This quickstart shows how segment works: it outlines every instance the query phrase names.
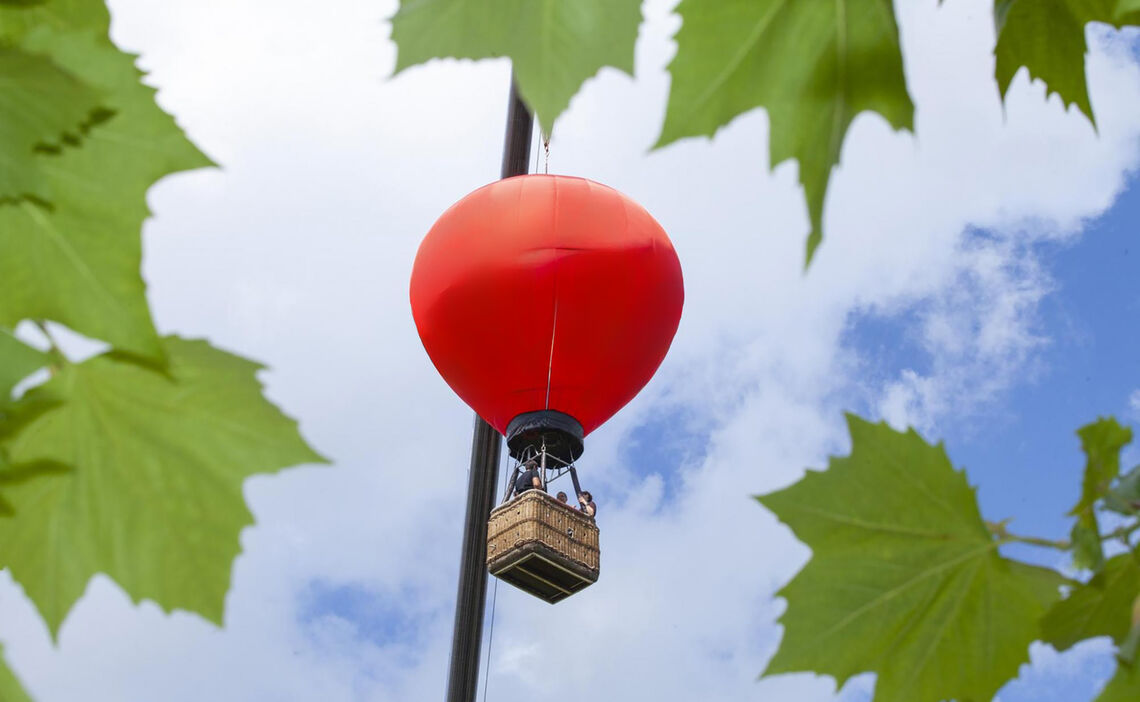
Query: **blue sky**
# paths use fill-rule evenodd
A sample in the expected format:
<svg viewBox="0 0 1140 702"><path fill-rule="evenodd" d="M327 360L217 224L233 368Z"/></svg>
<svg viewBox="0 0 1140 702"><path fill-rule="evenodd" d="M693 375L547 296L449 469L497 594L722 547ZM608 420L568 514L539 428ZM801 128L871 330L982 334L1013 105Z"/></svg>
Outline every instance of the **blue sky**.
<svg viewBox="0 0 1140 702"><path fill-rule="evenodd" d="M1129 403L1140 386L1140 254L1136 237L1140 214L1140 183L1134 176L1109 211L1089 223L1080 239L1037 244L1041 262L1051 282L1051 291L1043 298L1034 321L1036 332L1045 340L1032 364L999 396L962 417L945 417L925 438L944 441L954 466L966 469L971 483L979 487L979 501L984 518L998 520L1013 517L1012 532L1054 539L1066 538L1073 521L1064 514L1075 504L1085 462L1075 430L1101 416L1114 416L1137 431L1138 409ZM929 373L931 357L914 338L917 313L912 308L890 316L857 314L846 341L867 360L871 372L889 376L908 368ZM1090 699L1115 669L1106 646L1087 659L1081 674L1055 675L1033 671L1001 692L1002 702L1067 702ZM1023 546L1008 548L1006 554L1051 567L1065 567L1068 556L1052 550ZM1125 451L1124 470L1140 460L1135 444ZM974 231L969 236L986 237L988 232Z"/></svg>
<svg viewBox="0 0 1140 702"><path fill-rule="evenodd" d="M1136 241L1140 212L1140 189L1134 177L1109 211L1091 222L1080 239L1036 245L1053 287L1037 309L1036 331L1045 339L1034 360L1000 397L962 417L945 417L928 439L945 441L954 465L966 468L972 482L979 485L983 514L989 519L1016 518L1010 529L1052 538L1065 538L1070 523L1061 517L1074 504L1084 462L1075 430L1101 416L1115 416L1121 423L1136 423L1138 411L1130 406L1130 397L1140 386L1140 246ZM890 375L909 368L927 372L932 359L913 339L915 316L912 309L889 317L858 315L853 323L848 342L870 361L870 372ZM1140 461L1135 449L1126 454Z"/></svg>
<svg viewBox="0 0 1140 702"><path fill-rule="evenodd" d="M966 466L972 478L982 485L981 502L986 515L1017 517L1015 528L1060 539L1067 534L1069 521L1058 517L1074 505L1084 463L1075 430L1101 416L1112 416L1135 427L1137 409L1130 407L1130 397L1140 386L1140 247L1136 237L1140 220L1140 190L1134 177L1113 208L1092 223L1078 242L1048 245L1045 263L1054 278L1055 290L1044 299L1040 312L1040 328L1049 341L1040 353L1040 370L1012 387L1009 395L986 413L996 421L974 422L967 427L948 425L944 435L956 464ZM1136 461L1136 451L1127 453Z"/></svg>
<svg viewBox="0 0 1140 702"><path fill-rule="evenodd" d="M1041 325L1051 342L1042 353L1042 369L1031 380L1017 385L994 412L1009 415L1008 429L996 421L968 431L950 429L945 437L954 458L981 485L980 500L984 515L1000 518L1014 516L1013 529L1053 538L1066 538L1072 521L1062 515L1074 505L1085 462L1074 430L1100 416L1114 416L1138 433L1138 409L1130 403L1140 385L1140 255L1136 236L1140 219L1140 188L1135 177L1112 209L1092 224L1077 243L1055 246L1047 260L1057 287L1041 308ZM1095 681L1108 679L1113 670L1111 657L1103 654L1088 663L1088 678L1073 676L1042 686L1012 684L1002 696L1003 702L1060 702L1089 698L1097 688ZM1039 551L1022 556L1057 566L1057 554ZM1123 470L1133 467L1140 459L1134 443L1124 453Z"/></svg>
<svg viewBox="0 0 1140 702"><path fill-rule="evenodd" d="M1036 311L1032 331L1043 340L1030 362L1002 393L961 416L945 416L924 434L929 441L944 441L954 466L966 469L971 483L979 487L980 509L987 520L1013 519L1012 532L1054 539L1066 539L1073 520L1065 515L1076 501L1085 460L1075 430L1099 417L1111 416L1138 431L1140 407L1131 404L1140 388L1140 248L1136 236L1140 222L1140 180L1132 176L1111 209L1087 223L1081 237L1035 244L1034 248L1050 286ZM622 448L622 459L653 467L664 476L664 505L675 499L683 467L702 461L709 444L709 423L685 408L675 408L633 428ZM933 359L915 335L924 301L914 307L885 314L864 311L853 314L844 338L845 346L865 361L864 371L872 376L891 377L905 370L931 373ZM1103 646L1083 660L1082 674L1057 674L1027 669L1025 679L1013 682L1001 693L1002 702L1067 702L1092 698L1115 668L1108 648ZM1056 551L1025 546L1007 547L1007 555L1054 568L1067 568L1068 556ZM1123 470L1140 462L1140 451L1135 444L1125 449ZM856 401L849 409L876 419L874 406ZM992 235L984 230L971 230L966 237L985 238Z"/></svg>
<svg viewBox="0 0 1140 702"><path fill-rule="evenodd" d="M943 441L956 468L965 468L972 484L979 487L979 502L985 519L1013 518L1011 532L1054 539L1066 539L1073 520L1064 515L1075 503L1085 462L1075 430L1096 418L1110 415L1137 431L1140 409L1130 403L1140 388L1140 250L1136 237L1140 214L1140 182L1133 176L1110 210L1089 222L1080 238L1036 244L1035 248L1051 286L1036 312L1033 332L1045 340L1020 376L1012 380L1006 391L962 416L946 416L924 434L929 441ZM908 369L929 374L933 359L915 336L923 302L887 315L863 311L853 314L843 340L847 348L865 360L865 373L888 378ZM683 408L676 408L632 429L622 449L623 459L655 467L664 477L665 505L675 498L682 467L701 461L709 447L709 424ZM1012 682L1001 692L1001 702L1068 702L1091 699L1115 669L1108 646L1101 646L1082 660L1078 674L1027 669L1024 679ZM1068 556L1053 550L1017 545L1006 549L1007 555L1054 568L1066 568ZM1134 444L1124 451L1124 470L1140 460L1140 452ZM857 401L849 409L876 419L874 407ZM991 234L975 229L967 237L985 238ZM856 699L870 694L853 691Z"/></svg>
<svg viewBox="0 0 1140 702"><path fill-rule="evenodd" d="M768 169L767 119L761 110L740 117L711 140L690 139L652 153L667 94L676 18L670 0L648 0L634 78L608 69L588 82L554 130L549 171L593 178L623 191L654 213L674 242L686 277L685 313L669 356L645 392L589 438L581 476L601 504L603 561L601 582L554 608L507 587L499 588L488 697L499 702L562 700L583 684L608 699L834 702L867 699L871 680L863 675L839 695L830 679L798 674L755 680L781 640L779 590L811 555L749 496L778 489L847 450L844 409L919 427L979 484L983 512L1028 533L1063 537L1082 464L1073 430L1102 413L1122 415L1137 388L1137 254L1123 255L1140 211L1140 194L1131 176L1140 164L1140 67L1133 48L1090 32L1089 81L1100 134L1021 74L1003 107L995 95L990 0L898 0L909 88L917 108L914 134L893 132L878 116L862 115L853 122L828 194L824 242L808 275L801 273L807 218L794 164ZM262 702L440 700L449 647L472 415L435 372L416 335L407 300L410 267L418 242L444 208L497 176L509 71L505 61L436 62L389 79L396 58L387 23L395 0L330 0L317 12L303 0L221 2L112 0L115 39L139 54L163 105L221 167L166 179L150 191L143 270L159 330L207 339L267 364L266 389L334 468L303 467L247 481L244 493L258 524L243 533L222 629L189 614L133 602L108 578L96 577L53 641L19 587L0 575L0 638L7 658L41 702ZM1111 667L1110 648L1096 644L1059 656L1035 646L1031 672L1002 692L1001 702L1083 702ZM1027 555L1058 566L1065 558L1047 552ZM750 567L724 568L743 553Z"/></svg>

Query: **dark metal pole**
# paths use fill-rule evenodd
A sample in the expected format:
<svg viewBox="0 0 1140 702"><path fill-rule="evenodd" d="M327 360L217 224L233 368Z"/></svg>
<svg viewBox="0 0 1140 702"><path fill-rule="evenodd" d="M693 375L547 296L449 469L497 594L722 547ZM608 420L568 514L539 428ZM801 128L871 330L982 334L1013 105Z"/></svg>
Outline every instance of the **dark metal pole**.
<svg viewBox="0 0 1140 702"><path fill-rule="evenodd" d="M486 525L494 503L501 448L501 438L496 430L476 414L473 435L465 521L446 702L475 702L476 698L487 584L486 557ZM512 75L501 175L505 178L528 173L533 117L520 97Z"/></svg>
<svg viewBox="0 0 1140 702"><path fill-rule="evenodd" d="M501 178L507 178L528 173L533 126L533 116L519 95L513 73L512 74L504 147L501 169Z"/></svg>

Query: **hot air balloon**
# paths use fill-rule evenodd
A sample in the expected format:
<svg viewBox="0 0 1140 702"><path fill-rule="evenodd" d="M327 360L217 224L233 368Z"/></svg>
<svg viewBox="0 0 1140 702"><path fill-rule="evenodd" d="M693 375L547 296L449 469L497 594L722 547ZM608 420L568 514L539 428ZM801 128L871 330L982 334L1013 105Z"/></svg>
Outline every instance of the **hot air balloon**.
<svg viewBox="0 0 1140 702"><path fill-rule="evenodd" d="M665 356L678 327L683 303L683 284L679 261L666 233L645 209L613 188L582 178L557 175L523 175L494 182L465 196L438 219L421 243L413 268L410 293L414 321L428 355L446 382L474 411L505 436L516 474L522 461L537 460L543 485L569 472L577 494L581 494L575 463L584 450L584 438L629 402L651 378ZM597 527L592 520L535 489L493 511L489 529L488 564L491 572L549 601L557 601L597 580L598 571Z"/></svg>

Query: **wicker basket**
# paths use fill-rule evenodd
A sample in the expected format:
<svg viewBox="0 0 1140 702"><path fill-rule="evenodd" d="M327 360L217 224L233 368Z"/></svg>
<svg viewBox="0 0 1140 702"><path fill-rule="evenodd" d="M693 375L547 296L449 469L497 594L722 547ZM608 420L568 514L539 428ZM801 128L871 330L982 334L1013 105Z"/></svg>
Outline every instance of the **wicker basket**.
<svg viewBox="0 0 1140 702"><path fill-rule="evenodd" d="M531 490L495 509L491 514L488 525L487 565L490 573L548 602L557 602L597 581L599 571L599 531L594 521L580 512L538 490Z"/></svg>

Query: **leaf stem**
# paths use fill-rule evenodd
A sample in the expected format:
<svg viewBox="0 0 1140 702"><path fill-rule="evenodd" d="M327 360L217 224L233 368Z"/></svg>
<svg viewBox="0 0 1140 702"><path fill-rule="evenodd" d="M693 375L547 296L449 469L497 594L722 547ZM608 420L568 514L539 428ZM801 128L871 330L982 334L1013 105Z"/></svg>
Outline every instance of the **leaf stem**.
<svg viewBox="0 0 1140 702"><path fill-rule="evenodd" d="M1007 533L1006 538L1010 541L1065 551L1071 549L1071 544L1069 540L1064 539L1054 540L1037 537L1015 535Z"/></svg>
<svg viewBox="0 0 1140 702"><path fill-rule="evenodd" d="M1072 545L1069 540L1061 539L1057 540L1013 534L1008 531L1007 526L1009 519L999 522L985 521L987 528L995 537L1004 542L1014 542L1065 551L1070 549Z"/></svg>
<svg viewBox="0 0 1140 702"><path fill-rule="evenodd" d="M1140 528L1140 520L1137 520L1130 524L1122 526L1102 536L1100 540L1105 541L1118 538L1126 544L1124 545L1130 545L1128 540L1131 535Z"/></svg>
<svg viewBox="0 0 1140 702"><path fill-rule="evenodd" d="M52 363L49 366L49 371L53 376L65 366L69 361L62 351L49 329L45 320L35 320L34 323L45 337L49 344L49 348L48 352L52 359Z"/></svg>
<svg viewBox="0 0 1140 702"><path fill-rule="evenodd" d="M1064 539L1051 539L1013 534L1008 531L1007 526L1009 519L999 522L985 521L988 530L1001 541L1013 543L1020 543L1059 550L1068 550L1072 548L1071 541ZM1122 540L1126 545L1130 546L1128 539L1135 532L1140 529L1140 519L1130 524L1122 526L1099 537L1102 542L1117 539Z"/></svg>

